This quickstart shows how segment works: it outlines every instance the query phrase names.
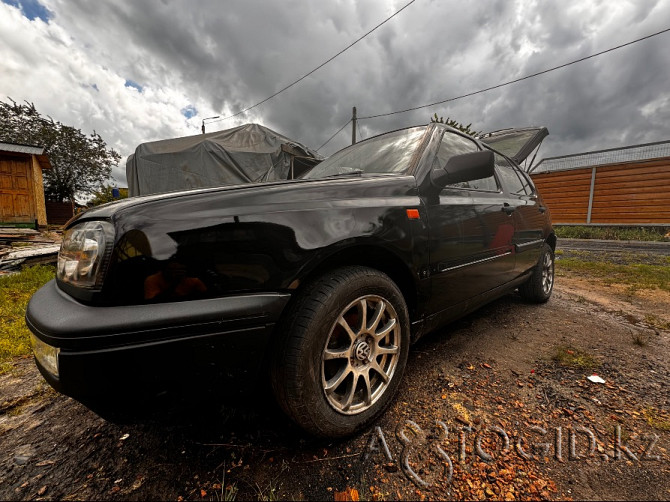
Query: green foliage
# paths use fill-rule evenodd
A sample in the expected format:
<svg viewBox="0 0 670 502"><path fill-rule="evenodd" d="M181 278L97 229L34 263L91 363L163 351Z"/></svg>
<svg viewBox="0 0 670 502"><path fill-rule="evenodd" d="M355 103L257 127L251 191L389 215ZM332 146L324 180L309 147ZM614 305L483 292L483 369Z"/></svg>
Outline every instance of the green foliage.
<svg viewBox="0 0 670 502"><path fill-rule="evenodd" d="M9 363L13 357L30 354L29 332L24 320L27 303L36 290L54 277L55 271L53 266L40 265L25 269L19 273L7 276L0 277L0 374L8 369Z"/></svg>
<svg viewBox="0 0 670 502"><path fill-rule="evenodd" d="M598 367L600 364L593 356L583 350L568 346L560 346L555 349L556 350L551 359L563 366L580 368L585 369L592 369Z"/></svg>
<svg viewBox="0 0 670 502"><path fill-rule="evenodd" d="M652 427L658 430L667 432L670 431L670 418L666 412L663 417L662 413L652 408L646 408L643 413L643 415L647 423Z"/></svg>
<svg viewBox="0 0 670 502"><path fill-rule="evenodd" d="M105 185L98 191L94 192L93 197L88 203L87 205L91 207L122 199L128 198L128 188L119 188L119 193L120 197L118 199L113 197L113 187L110 185Z"/></svg>
<svg viewBox="0 0 670 502"><path fill-rule="evenodd" d="M650 241L666 241L670 240L670 228L664 227L619 227L597 226L579 226L562 225L553 227L558 238L602 239L609 240L627 240Z"/></svg>
<svg viewBox="0 0 670 502"><path fill-rule="evenodd" d="M627 285L633 289L661 289L670 292L670 267L663 265L631 264L618 264L601 261L585 261L578 258L562 257L556 261L557 271L569 271L596 278L601 279L608 284L622 284Z"/></svg>
<svg viewBox="0 0 670 502"><path fill-rule="evenodd" d="M86 196L101 188L111 175L112 167L117 165L121 157L116 151L107 148L105 141L95 131L88 137L78 129L41 116L32 103L19 104L10 99L11 103L0 102L0 141L44 147L53 168L43 170L45 186L45 194L48 199L57 201L74 200L75 195Z"/></svg>
<svg viewBox="0 0 670 502"><path fill-rule="evenodd" d="M438 118L438 116L436 112L433 117L430 118L431 123L440 123L445 124L458 130L464 133L474 137L481 135L481 131L478 132L471 129L471 124L464 125L448 117L445 123L443 116Z"/></svg>

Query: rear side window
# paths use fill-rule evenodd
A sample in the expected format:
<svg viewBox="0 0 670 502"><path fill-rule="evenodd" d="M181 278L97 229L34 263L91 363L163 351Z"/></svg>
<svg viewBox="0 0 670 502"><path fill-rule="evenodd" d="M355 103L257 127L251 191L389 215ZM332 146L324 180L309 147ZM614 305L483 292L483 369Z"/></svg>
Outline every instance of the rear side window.
<svg viewBox="0 0 670 502"><path fill-rule="evenodd" d="M529 175L521 169L516 168L519 174L527 194L531 195L535 192L535 188Z"/></svg>
<svg viewBox="0 0 670 502"><path fill-rule="evenodd" d="M518 195L530 195L532 192L532 187L529 181L511 161L496 153L495 158L496 170L499 174L503 185L511 194Z"/></svg>
<svg viewBox="0 0 670 502"><path fill-rule="evenodd" d="M461 135L446 131L443 136L439 149L432 166L433 169L439 168L443 168L451 157L458 155L479 151L480 149L477 143ZM498 187L495 177L491 177L465 182L461 182L449 185L446 188L457 188L474 190L497 191Z"/></svg>

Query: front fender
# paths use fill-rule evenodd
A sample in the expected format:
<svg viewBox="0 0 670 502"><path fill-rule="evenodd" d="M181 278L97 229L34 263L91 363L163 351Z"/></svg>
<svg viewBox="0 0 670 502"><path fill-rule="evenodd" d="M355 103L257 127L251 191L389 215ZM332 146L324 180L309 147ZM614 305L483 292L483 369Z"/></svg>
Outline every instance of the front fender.
<svg viewBox="0 0 670 502"><path fill-rule="evenodd" d="M224 205L209 193L188 198L138 206L112 217L116 230L115 246L101 295L102 303L114 305L176 301L224 296L243 292L282 291L293 289L302 278L330 256L353 246L377 246L395 254L411 269L416 269L413 231L405 209L419 207L419 197L411 193L413 185L402 179L383 180L355 180L359 183L305 183L306 189L283 193L281 200L249 191L247 201L237 198L238 206ZM351 188L345 198L337 187Z"/></svg>

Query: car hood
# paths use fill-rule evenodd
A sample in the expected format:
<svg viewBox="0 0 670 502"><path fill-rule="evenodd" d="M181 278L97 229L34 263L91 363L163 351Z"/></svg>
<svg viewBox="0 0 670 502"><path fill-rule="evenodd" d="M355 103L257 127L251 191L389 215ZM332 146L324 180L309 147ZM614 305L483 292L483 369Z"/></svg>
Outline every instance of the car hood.
<svg viewBox="0 0 670 502"><path fill-rule="evenodd" d="M227 207L231 213L242 214L249 212L280 210L287 205L314 204L327 205L330 201L371 196L376 192L378 196L384 193L399 195L407 195L416 189L416 182L413 176L368 175L306 180L302 179L229 186L175 192L130 198L94 207L77 216L68 223L68 228L81 220L114 219L130 212L135 213L150 214L153 207L167 205L191 204L191 200L198 199L198 205L210 205L212 211ZM177 212L174 217L179 217Z"/></svg>

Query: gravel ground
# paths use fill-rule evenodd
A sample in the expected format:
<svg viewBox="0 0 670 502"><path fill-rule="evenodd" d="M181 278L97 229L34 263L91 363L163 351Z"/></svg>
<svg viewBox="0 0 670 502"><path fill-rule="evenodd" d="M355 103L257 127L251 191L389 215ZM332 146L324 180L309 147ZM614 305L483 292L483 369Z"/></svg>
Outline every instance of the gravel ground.
<svg viewBox="0 0 670 502"><path fill-rule="evenodd" d="M528 305L512 293L422 340L413 348L398 398L373 428L345 441L325 442L306 437L282 417L268 400L254 409L223 408L217 415L195 406L183 423L170 425L143 424L122 426L108 423L78 403L49 389L29 359L17 360L13 371L0 377L0 499L20 500L89 499L122 500L170 499L181 500L262 499L330 499L359 495L361 500L418 499L626 499L665 500L670 498L670 361L670 332L658 327L670 323L670 295L657 291L632 296L616 288L574 276L559 276L553 298L543 306ZM593 383L586 378L595 373L606 383Z"/></svg>

